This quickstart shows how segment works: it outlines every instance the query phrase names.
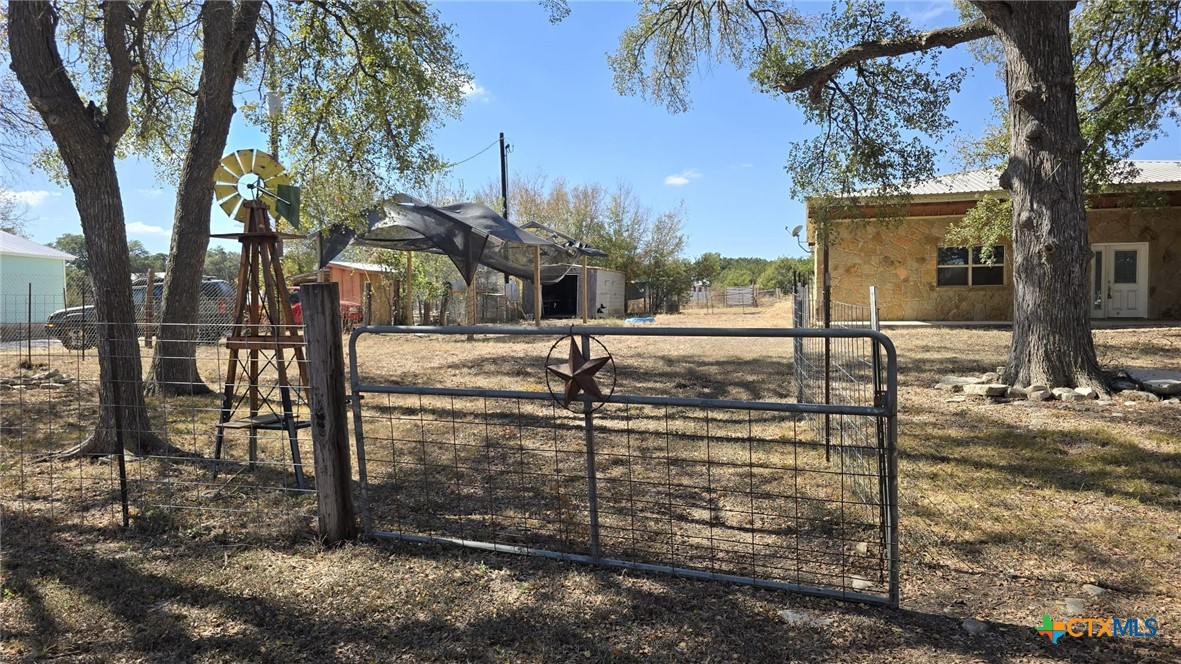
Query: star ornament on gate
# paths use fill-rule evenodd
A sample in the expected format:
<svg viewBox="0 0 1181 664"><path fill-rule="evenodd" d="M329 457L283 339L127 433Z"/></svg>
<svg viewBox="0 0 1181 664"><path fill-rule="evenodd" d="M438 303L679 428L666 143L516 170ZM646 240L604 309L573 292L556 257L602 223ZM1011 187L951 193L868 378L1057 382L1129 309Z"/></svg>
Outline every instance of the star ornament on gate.
<svg viewBox="0 0 1181 664"><path fill-rule="evenodd" d="M570 336L568 358L566 363L545 366L547 373L561 379L564 384L561 397L554 393L555 400L559 400L567 409L581 391L601 402L607 399L595 379L597 373L612 361L609 354L593 359L588 360L579 348L574 336ZM551 350L551 355L561 342L560 339Z"/></svg>

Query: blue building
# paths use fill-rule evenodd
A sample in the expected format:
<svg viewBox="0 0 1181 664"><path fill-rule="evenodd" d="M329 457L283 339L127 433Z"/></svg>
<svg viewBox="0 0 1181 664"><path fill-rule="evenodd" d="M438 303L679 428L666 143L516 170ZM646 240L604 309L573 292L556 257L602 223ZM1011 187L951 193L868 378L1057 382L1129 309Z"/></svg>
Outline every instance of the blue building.
<svg viewBox="0 0 1181 664"><path fill-rule="evenodd" d="M73 260L75 256L0 230L0 324L27 323L31 312L33 324L43 323L51 313L64 307L65 263Z"/></svg>

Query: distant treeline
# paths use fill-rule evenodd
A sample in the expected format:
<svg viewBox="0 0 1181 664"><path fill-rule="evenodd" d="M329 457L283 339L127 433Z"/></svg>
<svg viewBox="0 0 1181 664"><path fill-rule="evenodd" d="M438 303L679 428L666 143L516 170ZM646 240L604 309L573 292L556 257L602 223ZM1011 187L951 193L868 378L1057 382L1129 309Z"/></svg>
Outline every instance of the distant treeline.
<svg viewBox="0 0 1181 664"><path fill-rule="evenodd" d="M701 255L694 262L694 278L698 281L703 281L713 286L742 286L754 284L761 289L774 289L789 290L794 283L809 283L813 274L813 257L781 257L774 259L747 257L722 257L719 253L710 252Z"/></svg>

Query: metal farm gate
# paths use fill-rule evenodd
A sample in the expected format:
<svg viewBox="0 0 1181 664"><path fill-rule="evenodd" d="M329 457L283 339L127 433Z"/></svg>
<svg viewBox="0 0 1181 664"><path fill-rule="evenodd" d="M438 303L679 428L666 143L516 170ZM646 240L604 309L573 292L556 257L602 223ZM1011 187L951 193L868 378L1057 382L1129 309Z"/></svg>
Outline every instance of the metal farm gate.
<svg viewBox="0 0 1181 664"><path fill-rule="evenodd" d="M899 602L896 456L897 370L894 346L881 332L861 330L574 327L563 328L489 327L368 327L355 330L350 340L350 377L363 526L369 536L446 544L737 583L896 606ZM825 339L859 343L874 357L884 357L880 381L867 376L868 403L835 405L794 401L792 339ZM695 366L660 359L659 346L684 337L704 337L703 343L764 344L775 351L756 355L749 366L715 367L721 378L754 369L767 389L738 398L682 395L702 381ZM440 381L435 373L413 385L414 375L383 376L366 367L388 354L421 353L425 343L458 344L469 334L479 335L484 359L465 360ZM827 415L877 434L863 440L826 441L807 420ZM501 366L510 355L517 367Z"/></svg>

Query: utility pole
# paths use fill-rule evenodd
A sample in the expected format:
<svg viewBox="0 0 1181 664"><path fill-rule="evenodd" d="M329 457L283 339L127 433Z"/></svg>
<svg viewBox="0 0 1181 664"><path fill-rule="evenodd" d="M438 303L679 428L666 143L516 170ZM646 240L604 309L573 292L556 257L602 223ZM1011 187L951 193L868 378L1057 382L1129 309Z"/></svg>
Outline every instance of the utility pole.
<svg viewBox="0 0 1181 664"><path fill-rule="evenodd" d="M507 194L507 153L511 146L507 145L505 141L505 136L502 131L499 135L500 153L501 182L502 198L503 204L502 215L507 221L509 218L509 206Z"/></svg>

